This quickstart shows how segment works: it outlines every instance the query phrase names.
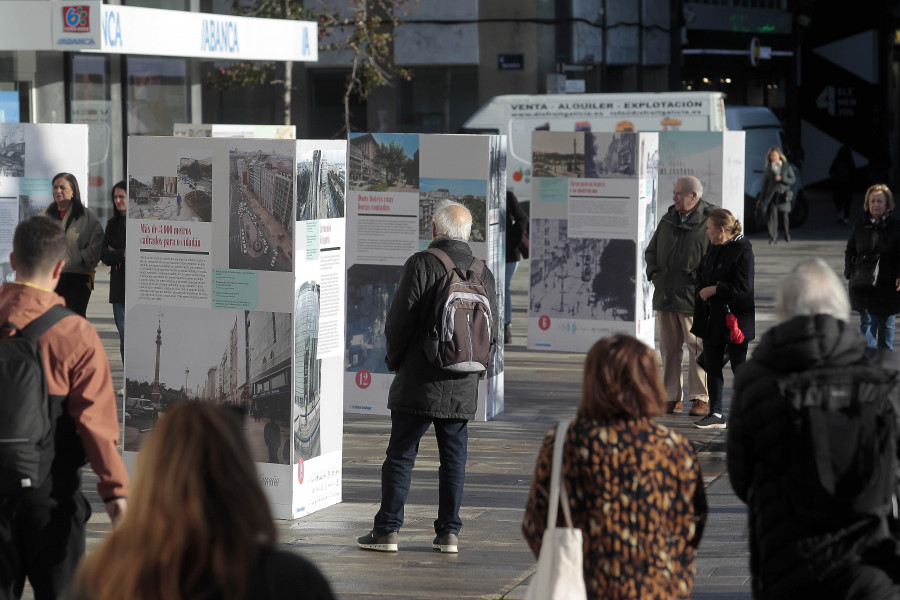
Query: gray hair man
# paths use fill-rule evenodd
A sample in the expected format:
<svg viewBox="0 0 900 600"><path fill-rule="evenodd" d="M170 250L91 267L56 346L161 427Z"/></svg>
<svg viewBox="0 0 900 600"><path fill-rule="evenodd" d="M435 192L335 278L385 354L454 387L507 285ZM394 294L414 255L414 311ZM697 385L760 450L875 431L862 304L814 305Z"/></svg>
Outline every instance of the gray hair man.
<svg viewBox="0 0 900 600"><path fill-rule="evenodd" d="M750 536L752 587L754 598L897 598L900 582L897 528L889 524L897 486L897 430L894 423L900 411L900 371L892 354L866 348L866 341L850 321L849 297L836 273L819 258L801 261L785 279L777 293L778 324L766 332L752 356L736 375L727 442L728 471L735 493L747 504Z"/></svg>
<svg viewBox="0 0 900 600"><path fill-rule="evenodd" d="M474 418L477 406L479 374L450 372L437 367L428 360L422 348L430 315L435 306L438 284L447 271L440 259L424 250L415 254L407 260L387 315L385 326L387 368L396 372L388 394L388 407L391 411L391 434L382 468L380 509L376 515L371 532L358 538L357 543L361 549L389 552L398 552L398 533L404 521L404 508L411 482L411 474L421 438L432 424L435 428L440 464L438 475L439 502L433 549L447 553L458 553L458 535L462 524L459 514L462 498L467 452L467 422ZM454 202L443 202L434 213L432 226L433 240L429 247L441 249L463 273L470 268L474 260L468 241L472 224L471 214L464 205ZM494 320L491 327L494 347L499 320L496 308L494 276L486 266L481 276Z"/></svg>
<svg viewBox="0 0 900 600"><path fill-rule="evenodd" d="M697 177L689 176L676 180L673 191L673 204L660 221L645 251L646 275L654 284L653 304L659 326L659 349L663 366L663 376L668 402L667 412L681 411L684 391L692 402L690 414L694 416L705 416L709 411L707 384L705 374L694 359L702 350L702 343L692 332L696 280L695 274L709 245L706 229L708 211L717 208L702 199L703 188ZM683 349L686 344L689 351L687 390L683 390Z"/></svg>

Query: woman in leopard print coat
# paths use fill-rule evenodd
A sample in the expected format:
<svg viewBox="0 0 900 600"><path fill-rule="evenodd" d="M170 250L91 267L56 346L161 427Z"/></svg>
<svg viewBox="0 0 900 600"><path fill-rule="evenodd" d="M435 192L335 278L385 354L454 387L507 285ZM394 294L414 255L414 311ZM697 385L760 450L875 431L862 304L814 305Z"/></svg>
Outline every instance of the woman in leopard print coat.
<svg viewBox="0 0 900 600"><path fill-rule="evenodd" d="M707 505L699 466L689 441L651 418L664 413L666 397L655 352L634 338L621 334L599 340L586 357L581 403L566 436L563 458L563 480L567 490L574 526L583 530L584 578L590 599L658 599L691 598L695 557L707 515ZM535 555L539 555L548 509L548 491L556 427L547 432L538 458L521 530ZM564 526L561 510L558 525Z"/></svg>

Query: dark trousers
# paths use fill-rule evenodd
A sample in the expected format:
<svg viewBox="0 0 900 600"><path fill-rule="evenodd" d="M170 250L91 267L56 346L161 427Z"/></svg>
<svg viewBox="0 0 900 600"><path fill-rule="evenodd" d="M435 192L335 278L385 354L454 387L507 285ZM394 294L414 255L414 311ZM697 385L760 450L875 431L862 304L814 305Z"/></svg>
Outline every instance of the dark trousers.
<svg viewBox="0 0 900 600"><path fill-rule="evenodd" d="M391 416L392 426L390 439L382 469L382 490L381 507L374 519L374 529L380 534L391 531L399 531L404 521L404 508L410 488L412 472L421 439L433 422L438 446L440 465L438 474L439 486L438 518L434 522L434 529L437 535L448 533L458 534L462 525L459 515L463 492L467 454L467 420L431 418L392 411Z"/></svg>
<svg viewBox="0 0 900 600"><path fill-rule="evenodd" d="M773 200L769 205L767 211L767 228L770 241L776 241L778 237L779 223L783 229L785 240L790 240L789 223L790 213L779 210Z"/></svg>
<svg viewBox="0 0 900 600"><path fill-rule="evenodd" d="M71 494L60 498L50 496L22 498L0 498L0 600L13 600L21 598L26 577L32 586L36 600L52 600L63 597L67 591L74 571L85 551L85 525L91 513L90 507L80 489Z"/></svg>
<svg viewBox="0 0 900 600"><path fill-rule="evenodd" d="M60 278L55 291L65 299L67 307L81 316L86 316L86 312L93 288L93 279L91 275L83 273L63 273Z"/></svg>
<svg viewBox="0 0 900 600"><path fill-rule="evenodd" d="M749 342L745 340L740 344L708 342L704 340L703 347L704 364L706 368L709 403L709 413L724 414L723 409L724 377L723 372L725 351L727 347L733 372L746 361Z"/></svg>

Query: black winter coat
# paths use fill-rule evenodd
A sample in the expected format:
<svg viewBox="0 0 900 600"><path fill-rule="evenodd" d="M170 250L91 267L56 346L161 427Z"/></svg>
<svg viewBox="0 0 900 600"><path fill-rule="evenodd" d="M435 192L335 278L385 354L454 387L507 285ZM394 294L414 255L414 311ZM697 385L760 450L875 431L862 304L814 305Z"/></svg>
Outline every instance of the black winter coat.
<svg viewBox="0 0 900 600"><path fill-rule="evenodd" d="M853 273L855 263L867 256L880 255L878 278L874 288L867 289L851 288L850 293L851 307L857 311L866 311L878 315L892 315L900 312L900 294L896 289L896 281L900 273L900 222L889 215L873 224L867 211L854 224L846 246L844 276L848 281Z"/></svg>
<svg viewBox="0 0 900 600"><path fill-rule="evenodd" d="M795 483L788 477L793 433L789 401L779 392L779 377L816 368L841 369L849 365L871 360L895 361L890 353L868 354L857 327L825 315L796 317L773 327L764 334L752 356L736 374L733 397L727 432L727 465L731 483L737 496L748 505L750 563L754 598L803 598L804 594L788 592L803 589L832 567L843 568L853 557L851 550L868 547L887 538L882 524L871 516L855 517L838 515L826 523L814 523L791 507L788 491ZM898 364L885 362L881 365L895 370Z"/></svg>
<svg viewBox="0 0 900 600"><path fill-rule="evenodd" d="M438 258L426 252L418 252L408 259L404 266L400 281L388 312L385 325L386 347L385 361L389 369L396 372L388 394L388 409L411 414L436 418L473 420L476 412L479 374L455 374L436 367L425 357L423 345L428 322L436 301L437 289L436 283L446 272ZM468 244L459 240L438 238L429 245L444 250L459 268L469 269L473 256ZM493 318L492 347L496 344L497 327L500 321L496 305L496 290L494 276L486 266L482 278L490 302Z"/></svg>
<svg viewBox="0 0 900 600"><path fill-rule="evenodd" d="M525 232L529 230L529 218L520 205L516 197L512 192L508 192L506 206L506 235L505 239L506 247L506 263L520 261L522 257L519 247Z"/></svg>
<svg viewBox="0 0 900 600"><path fill-rule="evenodd" d="M101 261L110 267L110 280L109 303L125 303L125 258L126 236L126 219L121 216L114 216L108 220L104 234L100 256Z"/></svg>
<svg viewBox="0 0 900 600"><path fill-rule="evenodd" d="M736 317L747 342L755 339L754 264L754 257L750 241L742 235L720 245L710 245L698 269L698 282L695 293L694 314L691 332L698 337L708 342L724 344L730 342L729 333L725 322L727 305ZM699 298L700 289L716 284L716 293L706 302Z"/></svg>

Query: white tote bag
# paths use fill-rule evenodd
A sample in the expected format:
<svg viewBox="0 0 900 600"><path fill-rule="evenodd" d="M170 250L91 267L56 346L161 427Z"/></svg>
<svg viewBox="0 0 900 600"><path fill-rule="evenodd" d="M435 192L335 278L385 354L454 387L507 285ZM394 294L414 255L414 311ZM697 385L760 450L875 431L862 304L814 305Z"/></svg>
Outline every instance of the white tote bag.
<svg viewBox="0 0 900 600"><path fill-rule="evenodd" d="M562 460L563 449L568 423L560 422L557 429L553 455L547 526L543 535L541 548L536 571L528 587L524 600L586 600L586 593L582 565L583 549L582 530L573 527L565 484L561 484ZM556 527L557 517L557 508L561 503L567 527Z"/></svg>

